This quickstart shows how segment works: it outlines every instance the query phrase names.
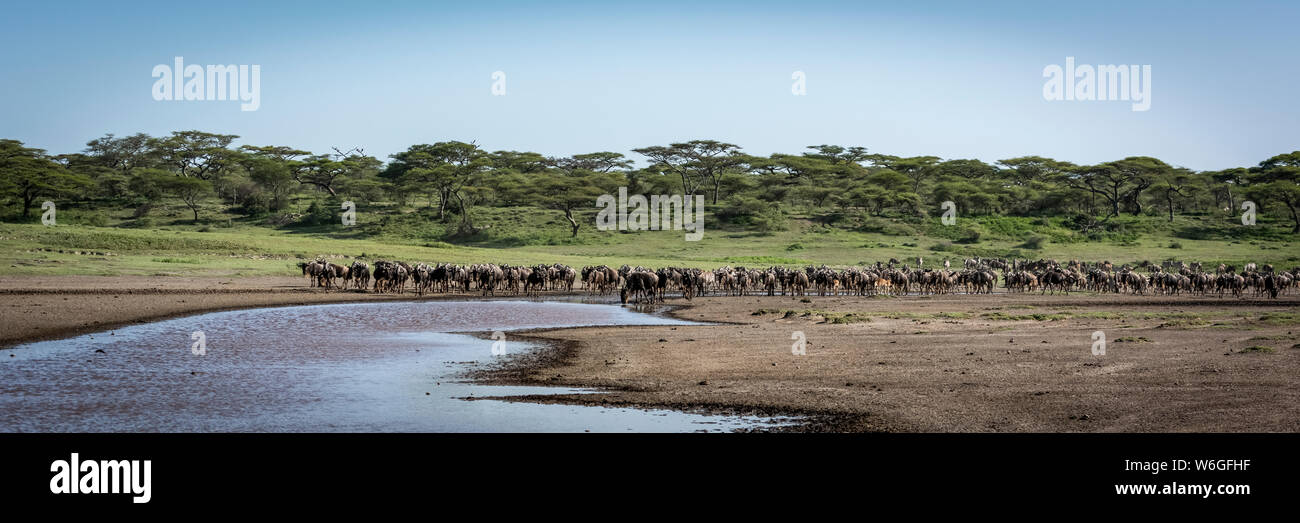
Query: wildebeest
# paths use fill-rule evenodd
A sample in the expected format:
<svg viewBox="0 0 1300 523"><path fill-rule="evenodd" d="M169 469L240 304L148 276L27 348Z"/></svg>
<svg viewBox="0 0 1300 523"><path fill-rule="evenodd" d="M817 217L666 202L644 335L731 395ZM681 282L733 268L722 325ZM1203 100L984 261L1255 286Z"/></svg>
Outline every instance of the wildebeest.
<svg viewBox="0 0 1300 523"><path fill-rule="evenodd" d="M1238 272L1234 265L1167 260L1115 267L1109 262L1030 260L967 259L963 270L913 267L879 263L841 268L808 265L801 269L779 266L755 268L725 266L712 270L684 267L633 267L585 266L580 271L563 264L524 266L479 263L463 266L453 264L378 260L372 266L357 259L347 266L320 258L295 264L313 287L370 290L380 293L403 293L409 281L416 294L476 291L487 297L501 292L534 296L547 292L573 292L575 281L591 296L619 291L621 300L652 303L676 293L687 299L707 295L714 290L734 296L746 296L757 290L771 296L788 293L799 298L813 288L821 295L871 296L881 292L895 295L952 293L993 294L1000 274L1007 292L1069 293L1075 291L1145 295L1148 290L1171 297L1185 294L1241 297L1250 291L1251 296L1276 298L1296 288L1300 267L1284 271L1267 264L1240 264L1253 270Z"/></svg>

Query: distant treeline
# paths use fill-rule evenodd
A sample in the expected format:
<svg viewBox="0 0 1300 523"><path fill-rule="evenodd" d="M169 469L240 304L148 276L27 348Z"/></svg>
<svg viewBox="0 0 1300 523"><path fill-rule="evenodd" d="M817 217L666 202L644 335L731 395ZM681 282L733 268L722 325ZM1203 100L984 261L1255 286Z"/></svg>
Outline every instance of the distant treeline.
<svg viewBox="0 0 1300 523"><path fill-rule="evenodd" d="M313 152L282 146L231 145L238 136L179 130L166 137L108 135L89 141L82 152L53 155L15 140L0 140L0 195L14 216L28 219L44 199L69 199L94 205L147 209L161 198L176 198L188 205L197 222L202 205L216 198L235 213L251 216L285 214L294 198L316 194L322 209L343 200L434 206L439 220L457 220L460 232L473 231L472 208L479 206L534 206L564 211L576 236L580 223L573 213L593 209L597 197L627 185L631 194L705 194L713 216L739 226L763 230L784 227L786 210L909 219L938 214L941 202L953 201L962 215L1073 216L1082 230L1123 214L1173 216L1185 213L1240 214L1242 201L1254 201L1258 211L1294 223L1293 232L1300 232L1300 151L1273 156L1255 166L1200 172L1171 165L1153 157L1133 157L1087 166L1035 156L1004 159L991 164L978 160L895 156L868 152L867 148L815 145L798 154L748 155L739 146L708 139L634 149L649 165L641 169L625 154L607 151L556 158L532 152L487 151L472 143L453 141L415 145L382 161L358 148Z"/></svg>

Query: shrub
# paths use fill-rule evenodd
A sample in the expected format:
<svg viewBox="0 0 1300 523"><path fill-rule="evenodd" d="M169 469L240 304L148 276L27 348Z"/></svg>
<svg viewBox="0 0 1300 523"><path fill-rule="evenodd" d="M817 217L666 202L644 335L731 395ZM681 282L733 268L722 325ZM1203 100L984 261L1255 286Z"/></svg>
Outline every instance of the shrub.
<svg viewBox="0 0 1300 523"><path fill-rule="evenodd" d="M328 202L320 200L314 200L300 219L300 223L306 225L321 225L340 222L335 215L335 209L339 209L340 205L330 205Z"/></svg>
<svg viewBox="0 0 1300 523"><path fill-rule="evenodd" d="M768 232L786 229L786 219L778 204L762 201L752 197L732 196L725 201L714 214L719 221L761 232Z"/></svg>
<svg viewBox="0 0 1300 523"><path fill-rule="evenodd" d="M969 228L964 230L955 243L968 244L978 243L981 237L979 229Z"/></svg>
<svg viewBox="0 0 1300 523"><path fill-rule="evenodd" d="M108 225L109 219L105 214L98 212L95 212L84 215L82 218L82 222L86 225L100 227L104 227Z"/></svg>
<svg viewBox="0 0 1300 523"><path fill-rule="evenodd" d="M1031 236L1021 245L1018 247L1022 248L1036 250L1040 250L1045 242L1045 238L1038 236Z"/></svg>

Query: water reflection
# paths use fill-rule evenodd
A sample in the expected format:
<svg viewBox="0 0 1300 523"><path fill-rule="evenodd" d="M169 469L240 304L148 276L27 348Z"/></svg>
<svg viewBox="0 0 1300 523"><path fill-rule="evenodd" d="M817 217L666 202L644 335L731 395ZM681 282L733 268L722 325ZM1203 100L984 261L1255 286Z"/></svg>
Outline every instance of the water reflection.
<svg viewBox="0 0 1300 523"><path fill-rule="evenodd" d="M456 398L582 392L564 388L487 386L458 382L454 376L468 365L492 359L492 340L457 333L584 325L685 324L690 323L603 304L493 300L469 302L397 302L317 305L219 312L132 326L109 332L19 346L0 357L0 432L139 432L452 431L456 432L649 431L729 430L760 425L766 420L729 416L708 416L669 411L463 400ZM193 354L191 333L204 332L206 354ZM539 349L523 342L506 341L508 353Z"/></svg>

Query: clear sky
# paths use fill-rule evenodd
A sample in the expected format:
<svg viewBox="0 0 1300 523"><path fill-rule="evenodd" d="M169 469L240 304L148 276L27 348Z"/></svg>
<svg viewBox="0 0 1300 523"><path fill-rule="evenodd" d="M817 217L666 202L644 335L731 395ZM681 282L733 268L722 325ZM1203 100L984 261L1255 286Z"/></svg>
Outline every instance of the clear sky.
<svg viewBox="0 0 1300 523"><path fill-rule="evenodd" d="M1270 156L1300 149L1300 101L1297 97L1300 2L756 2L459 2L14 2L6 6L0 29L0 135L57 153L80 151L88 140L107 133L164 135L173 130L193 129L241 135L240 143L293 146L318 152L358 146L381 159L412 144L449 140L476 141L488 150L528 150L556 156L610 149L640 159L630 148L701 138L735 142L751 154L796 153L813 144L858 145L877 153L994 160L1032 154L1086 164L1148 154L1194 170L1253 165ZM256 64L261 66L261 109L242 113L237 102L155 102L151 70L180 56L189 64ZM1045 101L1043 67L1063 65L1069 55L1079 64L1152 65L1151 110L1135 113L1127 102ZM506 72L506 96L492 96L492 72ZM792 72L805 72L807 95L792 95Z"/></svg>

